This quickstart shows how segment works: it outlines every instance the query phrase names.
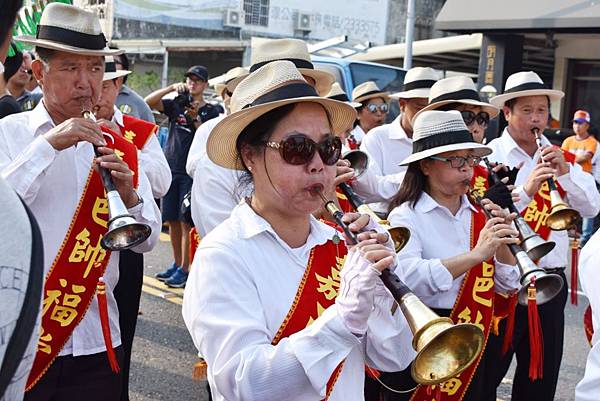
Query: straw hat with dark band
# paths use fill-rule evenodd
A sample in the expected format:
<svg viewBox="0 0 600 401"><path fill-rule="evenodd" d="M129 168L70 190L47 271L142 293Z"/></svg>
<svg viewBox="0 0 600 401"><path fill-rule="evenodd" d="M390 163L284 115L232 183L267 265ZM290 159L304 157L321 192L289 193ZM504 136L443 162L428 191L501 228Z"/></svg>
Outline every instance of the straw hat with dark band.
<svg viewBox="0 0 600 401"><path fill-rule="evenodd" d="M396 98L408 99L417 98L428 98L429 96L430 89L436 82L439 78L440 74L430 67L414 67L407 71L404 80L402 92L394 93L389 97Z"/></svg>
<svg viewBox="0 0 600 401"><path fill-rule="evenodd" d="M234 92L235 86L230 84L237 78L242 77L246 77L248 74L248 69L241 67L234 67L227 72L220 83L216 83L214 86L216 93L222 96L224 91L226 90L230 92ZM235 82L239 83L240 81Z"/></svg>
<svg viewBox="0 0 600 401"><path fill-rule="evenodd" d="M365 101L374 98L383 98L386 102L389 97L389 92L385 92L381 91L375 82L371 81L367 81L355 87L352 92L352 101L358 103L365 103Z"/></svg>
<svg viewBox="0 0 600 401"><path fill-rule="evenodd" d="M413 124L413 153L399 164L405 165L437 155L446 152L461 150L471 150L475 156L483 157L492 153L492 149L484 145L474 142L472 135L464 122L460 112L454 110L450 111L440 111L435 110L422 113L417 117Z"/></svg>
<svg viewBox="0 0 600 401"><path fill-rule="evenodd" d="M107 81L130 74L132 72L128 70L117 70L115 61L113 56L105 56L105 71L103 77L103 81Z"/></svg>
<svg viewBox="0 0 600 401"><path fill-rule="evenodd" d="M429 99L429 105L418 112L413 119L413 123L419 114L429 110L433 110L438 109L442 106L453 103L458 103L481 107L483 111L488 113L492 119L499 114L499 108L486 102L481 101L478 91L472 79L466 76L456 76L439 80L431 87Z"/></svg>
<svg viewBox="0 0 600 401"><path fill-rule="evenodd" d="M505 102L511 99L529 96L548 96L551 101L557 101L564 97L564 92L557 90L548 89L538 74L532 71L524 71L522 72L514 73L507 78L504 93L500 95L491 98L490 103L500 108L504 106Z"/></svg>
<svg viewBox="0 0 600 401"><path fill-rule="evenodd" d="M251 49L251 67L248 69L250 74L265 65L271 62L281 60L291 61L302 74L315 80L315 87L319 95L324 95L330 90L331 86L335 81L335 77L328 72L315 69L310 57L307 45L304 41L297 39L276 39L260 41L256 46ZM247 76L247 74L237 78L230 83L236 85Z"/></svg>
<svg viewBox="0 0 600 401"><path fill-rule="evenodd" d="M290 104L308 102L320 104L327 112L333 133L337 135L342 133L356 118L356 112L352 107L345 103L335 100L319 97L315 89L305 81L301 73L291 61L274 61L263 66L252 73L238 85L231 99L231 114L219 122L210 133L207 143L207 155L216 164L226 168L242 170L243 168L239 162L236 144L239 135L250 123L271 110Z"/></svg>
<svg viewBox="0 0 600 401"><path fill-rule="evenodd" d="M95 14L73 6L60 3L50 3L44 9L39 23L37 27L37 32L35 37L27 35L16 37L15 40L34 46L89 56L95 56L116 55L124 53L124 50L108 49L106 38L102 32L99 19Z"/></svg>
<svg viewBox="0 0 600 401"><path fill-rule="evenodd" d="M346 103L350 105L355 108L362 106L362 104L360 103L350 101L346 93L338 82L334 82L329 93L324 96L325 98L341 101Z"/></svg>

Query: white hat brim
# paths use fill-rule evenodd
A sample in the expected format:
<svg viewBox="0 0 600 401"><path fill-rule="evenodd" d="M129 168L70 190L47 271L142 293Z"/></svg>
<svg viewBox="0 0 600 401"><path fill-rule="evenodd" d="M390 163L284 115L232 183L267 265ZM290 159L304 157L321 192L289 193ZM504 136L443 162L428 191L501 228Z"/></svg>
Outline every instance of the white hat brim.
<svg viewBox="0 0 600 401"><path fill-rule="evenodd" d="M335 77L331 74L325 71L314 69L297 68L298 70L303 76L307 76L315 80L315 88L317 92L320 96L325 96L330 90L332 85L335 81ZM248 73L237 77L226 83L228 90L233 91L241 81L247 77L252 73Z"/></svg>
<svg viewBox="0 0 600 401"><path fill-rule="evenodd" d="M503 94L495 96L490 99L490 103L495 106L501 108L503 107L506 101L516 98L520 97L535 96L548 96L550 99L550 101L557 101L563 98L565 94L562 91L549 89L533 89L531 90L526 90Z"/></svg>
<svg viewBox="0 0 600 401"><path fill-rule="evenodd" d="M436 110L444 105L454 103L458 103L481 107L482 109L490 115L490 119L496 117L500 112L499 108L489 103L474 100L470 99L450 99L437 102L430 104L415 114L412 120L412 124L416 120L417 116L426 111L431 110Z"/></svg>
<svg viewBox="0 0 600 401"><path fill-rule="evenodd" d="M123 54L125 51L121 49L111 49L107 48L100 50L93 50L71 46L43 39L39 39L29 35L22 35L24 36L15 37L14 40L23 43L38 47L78 54L80 55L93 56L111 56Z"/></svg>
<svg viewBox="0 0 600 401"><path fill-rule="evenodd" d="M460 150L473 150L474 155L480 157L486 156L492 153L492 149L487 146L474 142L465 142L461 143L445 145L429 149L412 154L403 160L398 166L405 166L411 163L431 157L442 153Z"/></svg>
<svg viewBox="0 0 600 401"><path fill-rule="evenodd" d="M103 81L106 81L115 79L124 76L128 75L133 71L125 70L118 70L114 72L105 72L103 76Z"/></svg>
<svg viewBox="0 0 600 401"><path fill-rule="evenodd" d="M430 88L416 88L418 89L414 89L406 91L394 93L390 95L391 98L398 99L402 98L402 99L425 98L429 98Z"/></svg>
<svg viewBox="0 0 600 401"><path fill-rule="evenodd" d="M382 98L386 100L390 98L390 96L389 92L375 92L377 93L372 93L364 96L360 96L355 99L352 100L353 102L362 103L364 104L364 101L375 98Z"/></svg>
<svg viewBox="0 0 600 401"><path fill-rule="evenodd" d="M252 122L269 111L290 104L306 102L317 103L324 107L329 116L333 134L338 135L344 132L352 125L356 118L356 112L351 106L344 102L320 97L309 96L307 97L293 98L280 100L246 108L229 115L218 123L211 132L207 140L206 151L210 160L221 167L238 170L244 170L239 162L236 146L237 140L242 131Z"/></svg>

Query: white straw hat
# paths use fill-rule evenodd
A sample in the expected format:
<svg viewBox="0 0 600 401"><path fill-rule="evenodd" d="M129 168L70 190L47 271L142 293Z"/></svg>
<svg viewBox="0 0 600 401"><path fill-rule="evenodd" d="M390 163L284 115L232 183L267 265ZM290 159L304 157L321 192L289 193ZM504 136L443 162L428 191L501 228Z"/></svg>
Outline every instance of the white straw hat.
<svg viewBox="0 0 600 401"><path fill-rule="evenodd" d="M305 102L317 103L323 107L327 113L333 134L338 135L344 132L356 118L356 111L346 103L335 100L319 97L314 87L307 83L300 72L292 62L283 60L270 62L252 73L238 85L231 98L231 114L219 122L210 133L207 143L207 155L216 164L229 169L243 169L240 163L236 146L237 140L242 131L252 122L269 111L290 104Z"/></svg>
<svg viewBox="0 0 600 401"><path fill-rule="evenodd" d="M363 106L361 103L353 102L349 99L346 93L338 82L334 82L331 87L331 90L324 97L331 99L345 102L355 108Z"/></svg>
<svg viewBox="0 0 600 401"><path fill-rule="evenodd" d="M352 92L352 101L358 103L362 103L369 99L380 97L387 101L389 97L389 92L384 92L380 90L380 89L374 81L366 81L355 87Z"/></svg>
<svg viewBox="0 0 600 401"><path fill-rule="evenodd" d="M407 71L404 80L403 87L403 91L392 94L390 97L395 98L411 99L412 98L429 98L430 87L437 82L440 77L440 74L430 67L414 67Z"/></svg>
<svg viewBox="0 0 600 401"><path fill-rule="evenodd" d="M331 74L325 71L315 69L310 56L306 42L299 39L280 39L264 40L257 43L251 50L251 65L249 69L249 74L268 63L279 60L284 60L291 61L303 75L311 78L315 80L315 87L319 95L323 96L329 91L336 78ZM237 85L246 76L241 76L232 81L232 84Z"/></svg>
<svg viewBox="0 0 600 401"><path fill-rule="evenodd" d="M113 80L113 79L127 75L128 75L132 72L128 70L117 70L115 61L113 56L105 56L105 71L103 77L103 81Z"/></svg>
<svg viewBox="0 0 600 401"><path fill-rule="evenodd" d="M233 92L235 88L235 85L231 85L232 81L239 77L246 77L248 74L248 69L243 67L234 67L227 71L227 72L223 78L222 82L215 84L215 92L222 96L224 90L226 89L230 92ZM242 81L237 81L236 84L240 82Z"/></svg>
<svg viewBox="0 0 600 401"><path fill-rule="evenodd" d="M97 15L74 6L61 3L50 3L44 8L37 30L36 37L28 35L15 37L16 41L39 47L84 55L99 56L123 54L123 50L106 48L107 42L100 25Z"/></svg>
<svg viewBox="0 0 600 401"><path fill-rule="evenodd" d="M474 155L482 157L492 153L492 149L484 145L474 142L472 135L464 122L460 112L454 110L450 111L443 111L431 110L420 114L413 124L413 153L401 162L400 165L406 165L441 153L459 150L472 150Z"/></svg>
<svg viewBox="0 0 600 401"><path fill-rule="evenodd" d="M528 96L548 96L551 101L556 101L564 97L564 92L557 90L548 89L538 74L532 71L523 71L512 74L508 77L505 85L505 89L503 94L495 96L490 99L490 103L500 108L504 106L505 102L511 99Z"/></svg>
<svg viewBox="0 0 600 401"><path fill-rule="evenodd" d="M493 118L499 114L499 108L491 104L481 101L478 91L472 79L466 76L454 76L437 81L431 88L429 99L429 105L418 112L413 118L413 123L419 114L429 110L434 110L439 108L444 105L454 103L461 103L480 107Z"/></svg>

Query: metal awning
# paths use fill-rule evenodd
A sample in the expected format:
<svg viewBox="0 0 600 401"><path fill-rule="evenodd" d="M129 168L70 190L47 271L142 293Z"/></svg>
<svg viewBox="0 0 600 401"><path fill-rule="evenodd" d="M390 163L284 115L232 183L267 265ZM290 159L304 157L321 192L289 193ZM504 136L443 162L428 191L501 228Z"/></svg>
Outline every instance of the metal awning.
<svg viewBox="0 0 600 401"><path fill-rule="evenodd" d="M243 52L248 43L243 41L235 40L212 40L190 39L141 39L137 40L125 39L117 39L110 42L127 52L125 53L150 54L162 54L166 51L173 52L193 51L197 52L204 51L228 51Z"/></svg>
<svg viewBox="0 0 600 401"><path fill-rule="evenodd" d="M435 28L439 30L462 33L516 30L522 32L546 31L563 32L583 32L598 31L600 24L600 2L596 0L489 0L447 0L436 19Z"/></svg>

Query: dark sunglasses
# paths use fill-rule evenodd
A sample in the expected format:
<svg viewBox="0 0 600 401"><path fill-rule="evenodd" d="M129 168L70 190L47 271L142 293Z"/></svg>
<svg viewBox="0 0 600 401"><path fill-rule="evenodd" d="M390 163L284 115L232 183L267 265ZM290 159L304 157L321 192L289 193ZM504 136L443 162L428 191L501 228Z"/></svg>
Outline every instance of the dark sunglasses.
<svg viewBox="0 0 600 401"><path fill-rule="evenodd" d="M369 111L370 112L374 114L375 113L379 110L381 113L385 114L389 111L389 107L388 104L384 103L380 104L379 106L376 104L371 103L366 106Z"/></svg>
<svg viewBox="0 0 600 401"><path fill-rule="evenodd" d="M451 167L458 169L464 167L466 163L469 167L473 167L477 165L481 162L481 157L473 156L462 157L458 156L448 157L431 156L430 159L445 162L450 163Z"/></svg>
<svg viewBox="0 0 600 401"><path fill-rule="evenodd" d="M483 127L487 127L489 123L490 119L490 115L486 112L480 112L476 114L474 112L465 110L466 111L461 111L462 118L467 126L471 124L476 121L479 125Z"/></svg>
<svg viewBox="0 0 600 401"><path fill-rule="evenodd" d="M303 135L299 134L290 136L280 142L265 142L264 145L269 148L278 149L281 156L287 163L294 165L302 165L311 161L317 151L322 159L323 163L330 166L335 164L339 159L341 155L342 144L340 138L332 135L317 143L311 139Z"/></svg>

